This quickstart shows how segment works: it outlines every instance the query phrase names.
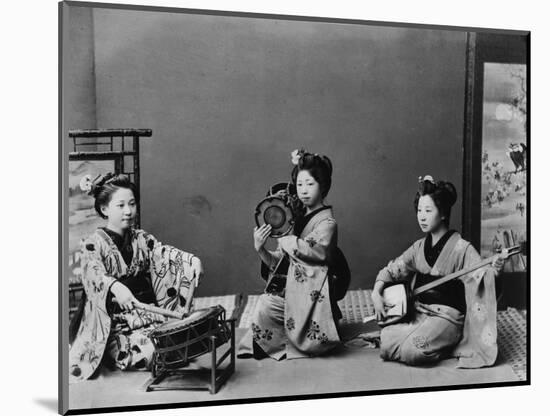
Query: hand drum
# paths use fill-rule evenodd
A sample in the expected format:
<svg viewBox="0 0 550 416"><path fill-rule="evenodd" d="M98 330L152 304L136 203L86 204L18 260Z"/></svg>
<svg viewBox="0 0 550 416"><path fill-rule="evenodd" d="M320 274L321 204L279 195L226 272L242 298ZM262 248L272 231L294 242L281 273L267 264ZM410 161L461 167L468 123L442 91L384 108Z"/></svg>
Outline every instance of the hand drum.
<svg viewBox="0 0 550 416"><path fill-rule="evenodd" d="M271 187L266 198L263 199L257 206L255 212L255 220L258 227L266 223L271 225L272 229L270 236L276 238L284 236L290 233L294 224L294 215L291 203L291 194L289 191L285 192L280 192L289 189L288 184L278 184ZM287 189L279 189L284 185Z"/></svg>

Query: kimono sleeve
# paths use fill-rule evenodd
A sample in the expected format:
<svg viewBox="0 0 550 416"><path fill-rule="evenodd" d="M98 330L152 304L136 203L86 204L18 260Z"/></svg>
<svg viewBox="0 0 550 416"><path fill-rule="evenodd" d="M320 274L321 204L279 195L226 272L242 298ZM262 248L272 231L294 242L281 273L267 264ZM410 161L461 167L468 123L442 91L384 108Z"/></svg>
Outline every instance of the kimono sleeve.
<svg viewBox="0 0 550 416"><path fill-rule="evenodd" d="M290 255L307 262L316 263L324 263L330 260L329 258L333 237L337 229L337 225L335 220L330 217L319 222L315 227L312 232L307 235L304 239L299 238L296 236L288 236L280 239L280 245L282 249Z"/></svg>
<svg viewBox="0 0 550 416"><path fill-rule="evenodd" d="M102 249L102 243L97 239L91 237L81 242L81 257L82 279L83 286L87 297L92 303L100 305L104 310L108 292L112 285L118 280L109 274L105 265L106 257Z"/></svg>
<svg viewBox="0 0 550 416"><path fill-rule="evenodd" d="M462 339L455 350L455 356L459 357L458 367L467 368L476 368L493 365L496 360L498 351L497 342L497 308L495 282L496 271L493 267L487 266L470 273L462 278L465 290L466 309ZM472 245L468 244L464 252L463 268L468 268L481 261L481 257Z"/></svg>
<svg viewBox="0 0 550 416"><path fill-rule="evenodd" d="M115 259L107 253L106 245L99 237L91 236L81 244L82 253L81 257L82 281L87 299L77 334L69 350L69 383L74 383L89 378L99 366L102 359L110 332L111 320L106 309L106 302L109 289L117 279L107 273L107 270L113 270L117 265L112 263Z"/></svg>
<svg viewBox="0 0 550 416"><path fill-rule="evenodd" d="M149 266L153 290L159 306L172 310L176 310L180 307L184 306L192 300L191 282L195 279L195 286L198 282L198 276L194 276L194 269L192 266L192 261L195 256L192 254L168 245L163 244L152 235L144 232L142 238L137 240L141 250L145 251Z"/></svg>
<svg viewBox="0 0 550 416"><path fill-rule="evenodd" d="M397 282L405 280L413 273L417 271L415 259L415 255L418 249L418 244L416 243L411 246L397 258L389 262L387 266L380 270L376 278L376 281L382 281L386 283Z"/></svg>
<svg viewBox="0 0 550 416"><path fill-rule="evenodd" d="M466 285L474 283L479 285L487 275L491 275L495 278L498 273L491 265L487 265L459 278ZM479 263L483 260L480 255L477 251L469 242L463 241L465 245L461 269L465 269L474 266Z"/></svg>

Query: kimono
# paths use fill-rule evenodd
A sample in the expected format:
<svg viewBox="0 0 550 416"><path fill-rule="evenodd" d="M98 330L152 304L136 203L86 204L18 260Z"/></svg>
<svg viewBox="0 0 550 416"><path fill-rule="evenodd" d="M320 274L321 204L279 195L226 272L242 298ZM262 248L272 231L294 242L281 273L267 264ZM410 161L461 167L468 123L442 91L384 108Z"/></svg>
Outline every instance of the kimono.
<svg viewBox="0 0 550 416"><path fill-rule="evenodd" d="M307 216L303 229L298 235L286 236L279 239L277 251L269 251L270 259L269 269L273 273L283 257L288 256L288 270L286 276L286 286L283 293L264 293L260 297L253 315L251 327L240 342L238 353L240 357L253 355L260 350L275 360L300 358L319 355L327 352L340 343L336 320L340 317L334 294L332 281L334 277L329 267L337 247L337 227L331 207L323 207Z"/></svg>
<svg viewBox="0 0 550 416"><path fill-rule="evenodd" d="M387 326L381 330L380 339L381 357L386 360L400 361L410 365L431 364L449 356L458 358L458 367L467 368L476 368L493 365L497 356L497 337L495 281L496 270L487 266L433 289L432 295L420 296L416 299L414 306L414 315L410 321ZM427 256L431 239L422 239L417 241L398 258L389 262L388 266L382 269L377 276L377 281L384 281L386 285L398 282L409 282L413 286L412 277L423 284L480 262L481 258L473 246L454 231L450 231L442 244L441 250L432 266L428 263Z"/></svg>
<svg viewBox="0 0 550 416"><path fill-rule="evenodd" d="M75 339L70 341L69 356L69 382L73 383L87 379L97 370L103 360L110 362L120 369L148 369L155 349L147 335L156 327L165 322L165 318L157 314L135 309L130 312L124 312L113 302L110 288L115 282L119 281L128 286L138 300L174 311L182 312L187 299L191 280L196 277L192 275L191 263L193 255L159 242L151 235L142 230L130 229L127 233L127 245L122 254L107 230L99 229L81 243L82 255L81 259L82 279L86 298ZM151 289L145 290L144 299L139 299L137 291L144 287Z"/></svg>

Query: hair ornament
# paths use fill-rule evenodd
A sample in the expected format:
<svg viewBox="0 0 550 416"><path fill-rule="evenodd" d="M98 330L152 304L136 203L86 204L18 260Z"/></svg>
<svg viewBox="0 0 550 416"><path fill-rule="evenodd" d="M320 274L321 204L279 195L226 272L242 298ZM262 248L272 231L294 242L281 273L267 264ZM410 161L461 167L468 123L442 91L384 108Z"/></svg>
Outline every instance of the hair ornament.
<svg viewBox="0 0 550 416"><path fill-rule="evenodd" d="M425 175L424 177L420 176L419 177L419 183L426 181L430 182L435 185L435 182L432 176L430 175Z"/></svg>
<svg viewBox="0 0 550 416"><path fill-rule="evenodd" d="M83 176L80 181L79 184L80 189L84 192L88 193L91 191L92 187L92 178L90 174L86 174L88 175Z"/></svg>
<svg viewBox="0 0 550 416"><path fill-rule="evenodd" d="M92 175L88 174L82 177L79 183L79 186L81 190L89 195L93 195L95 189L108 183L116 178L115 174L109 172L103 175L99 174L94 178L92 180Z"/></svg>
<svg viewBox="0 0 550 416"><path fill-rule="evenodd" d="M109 172L104 175L103 176L99 182L98 180L97 186L100 186L105 185L113 181L117 178L117 175L115 173Z"/></svg>
<svg viewBox="0 0 550 416"><path fill-rule="evenodd" d="M303 156L305 153L305 149L301 148L303 149L297 149L292 152L291 153L291 160L292 164L296 166L299 164L300 160Z"/></svg>

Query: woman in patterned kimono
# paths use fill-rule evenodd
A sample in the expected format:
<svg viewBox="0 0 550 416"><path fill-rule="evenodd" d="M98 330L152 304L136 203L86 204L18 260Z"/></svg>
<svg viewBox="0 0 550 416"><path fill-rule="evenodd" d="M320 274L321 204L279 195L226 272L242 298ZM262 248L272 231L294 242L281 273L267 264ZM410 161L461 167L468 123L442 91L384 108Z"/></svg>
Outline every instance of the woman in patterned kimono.
<svg viewBox="0 0 550 416"><path fill-rule="evenodd" d="M474 368L493 365L497 355L496 299L494 278L502 267L504 261L499 258L491 265L420 294L414 303L414 315L408 322L389 325L382 329L380 342L381 356L384 360L400 361L409 365L421 365L433 363L450 356L459 357L459 367ZM458 232L449 229L451 209L457 198L455 187L451 183L440 181L436 183L430 175L420 179L420 185L414 201L419 226L427 237L417 241L400 256L381 270L377 276L372 296L377 318L382 320L386 315L385 306L382 297L382 290L388 285L415 277L414 287L419 287L441 277L474 265L482 260L471 244L461 238Z"/></svg>
<svg viewBox="0 0 550 416"><path fill-rule="evenodd" d="M183 307L190 296L188 289L192 280L197 284L203 272L200 260L191 254L160 243L151 234L133 228L139 195L136 186L124 175L105 174L93 180L88 176L81 181L81 188L94 196L96 212L107 221L106 226L98 229L81 243L82 255L81 260L82 278L85 294L84 306L77 318L76 325L70 325L78 331L70 335L69 366L69 382L73 383L89 378L98 368L102 361L124 370L147 370L150 366L154 348L147 334L166 319L162 316L134 308L136 301L182 312Z"/></svg>
<svg viewBox="0 0 550 416"><path fill-rule="evenodd" d="M305 215L297 219L294 226L294 235L279 237L277 250L269 251L264 246L272 227L266 224L254 230L254 245L263 263L269 268L271 273L280 273L281 264L287 263L286 288L278 293L266 293L260 296L252 321L251 327L239 344L238 356L244 358L252 356L259 358L269 356L277 360L298 358L319 355L327 352L339 344L340 339L337 328L337 319L341 317L334 294L335 284L331 266L337 249L337 227L331 207L323 204L331 185L332 165L329 158L296 150L293 154L294 167L291 178L296 187L298 197L305 207Z"/></svg>

